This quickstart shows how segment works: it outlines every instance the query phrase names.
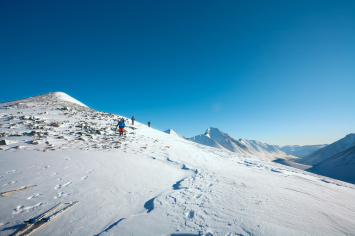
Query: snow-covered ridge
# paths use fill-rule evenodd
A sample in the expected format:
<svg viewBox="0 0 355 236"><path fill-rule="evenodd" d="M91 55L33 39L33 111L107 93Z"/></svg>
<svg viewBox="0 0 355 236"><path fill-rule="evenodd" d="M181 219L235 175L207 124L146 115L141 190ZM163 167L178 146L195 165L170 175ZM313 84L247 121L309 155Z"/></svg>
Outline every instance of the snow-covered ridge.
<svg viewBox="0 0 355 236"><path fill-rule="evenodd" d="M183 138L183 136L182 136L174 131L175 130L169 129L165 131L164 132L173 136L175 136Z"/></svg>
<svg viewBox="0 0 355 236"><path fill-rule="evenodd" d="M309 171L319 174L324 175L344 181L355 184L355 146L353 146L329 158L312 167Z"/></svg>
<svg viewBox="0 0 355 236"><path fill-rule="evenodd" d="M5 140L5 144L0 143L0 193L25 187L36 186L27 190L10 194L1 198L0 235L14 235L24 226L22 222L37 216L59 203L79 202L76 206L38 230L35 235L101 235L128 235L163 236L194 235L208 236L229 235L350 235L355 231L355 215L355 186L350 184L289 167L232 152L223 147L219 149L199 144L153 129L136 121L134 125L126 121L126 136L120 138L115 131L116 122L121 116L97 111L53 96L53 100L30 99L0 104L0 140ZM251 145L268 147L256 141L238 140L246 148ZM201 136L220 145L209 137ZM208 132L212 138L214 132Z"/></svg>
<svg viewBox="0 0 355 236"><path fill-rule="evenodd" d="M19 149L43 151L43 152L63 149L98 150L105 150L116 149L120 147L120 143L114 142L115 126L119 118L126 118L115 115L97 111L89 108L70 96L63 93L58 92L56 93L50 93L4 103L0 103L0 117L3 121L0 125L0 138L6 146L0 146L0 150L8 150ZM135 127L131 127L126 129L132 132ZM136 125L141 125L138 121Z"/></svg>
<svg viewBox="0 0 355 236"><path fill-rule="evenodd" d="M0 106L12 106L16 105L20 107L27 106L35 105L40 103L42 104L46 104L50 106L60 103L63 105L71 106L75 105L76 106L78 105L82 107L88 108L86 105L77 100L63 92L52 92L54 93L49 93L35 96L27 98L11 101L0 103Z"/></svg>
<svg viewBox="0 0 355 236"><path fill-rule="evenodd" d="M60 99L66 101L77 104L83 106L87 107L86 105L70 96L65 93L61 92L56 92L52 93L49 93L55 97Z"/></svg>
<svg viewBox="0 0 355 236"><path fill-rule="evenodd" d="M309 165L315 165L324 161L331 157L348 149L351 147L355 146L355 133L352 133L347 135L343 138L329 145L324 147L313 153L305 157L298 162Z"/></svg>
<svg viewBox="0 0 355 236"><path fill-rule="evenodd" d="M296 157L287 154L279 150L272 145L261 142L255 140L251 140L241 139L237 140L231 137L226 133L223 132L216 128L211 127L207 129L204 135L198 135L192 138L188 138L188 140L205 145L221 149L226 149L232 152L237 153L244 156L249 156L261 158L263 159L274 160L281 158L292 159L296 159Z"/></svg>

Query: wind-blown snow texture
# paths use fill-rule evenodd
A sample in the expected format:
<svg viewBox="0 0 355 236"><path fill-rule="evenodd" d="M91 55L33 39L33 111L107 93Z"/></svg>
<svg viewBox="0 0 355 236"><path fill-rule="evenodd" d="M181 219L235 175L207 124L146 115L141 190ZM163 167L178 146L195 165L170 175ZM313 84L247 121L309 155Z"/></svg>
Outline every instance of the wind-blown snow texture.
<svg viewBox="0 0 355 236"><path fill-rule="evenodd" d="M194 137L187 139L189 140L204 145L221 149L225 149L243 156L251 156L269 160L284 159L297 159L297 157L287 154L279 150L272 145L253 140L249 140L243 139L236 140L231 137L227 134L223 132L216 128L211 127L206 131L204 135L198 135Z"/></svg>
<svg viewBox="0 0 355 236"><path fill-rule="evenodd" d="M324 147L328 145L326 144L321 144L319 145L306 145L302 146L298 145L290 145L282 146L274 145L275 147L284 152L291 155L302 158L307 156Z"/></svg>
<svg viewBox="0 0 355 236"><path fill-rule="evenodd" d="M127 122L127 138L119 138L114 130L116 123L120 116L96 111L49 94L0 104L0 140L6 140L6 145L0 145L0 192L38 184L38 187L17 193L1 198L0 235L12 235L23 226L21 222L38 215L60 202L79 201L79 204L38 231L37 235L185 235L352 235L355 231L355 185L320 176L275 163L251 157L241 157L239 154L198 144L148 127L138 122L134 126Z"/></svg>

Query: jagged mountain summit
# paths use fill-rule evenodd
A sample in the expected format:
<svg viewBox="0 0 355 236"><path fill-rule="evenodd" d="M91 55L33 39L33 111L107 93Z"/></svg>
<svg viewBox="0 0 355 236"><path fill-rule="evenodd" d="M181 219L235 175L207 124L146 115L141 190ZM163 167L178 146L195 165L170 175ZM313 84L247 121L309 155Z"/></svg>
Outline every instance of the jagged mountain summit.
<svg viewBox="0 0 355 236"><path fill-rule="evenodd" d="M220 149L225 149L224 147L217 142L212 139L208 136L201 134L196 136L195 136L191 138L187 138L187 140L193 141L193 142L208 146Z"/></svg>
<svg viewBox="0 0 355 236"><path fill-rule="evenodd" d="M271 145L254 140L250 140L242 139L236 140L225 133L216 128L211 127L207 129L204 135L198 135L192 138L188 138L188 140L205 145L221 149L226 149L232 152L237 153L244 156L251 156L270 160L274 160L282 158L285 159L296 159L296 157L287 154L279 150L272 145Z"/></svg>
<svg viewBox="0 0 355 236"><path fill-rule="evenodd" d="M350 148L351 147L355 146L355 133L352 133L347 135L343 138L329 145L328 145L309 155L298 161L300 162L300 163L308 165L315 165L320 163L335 155L344 151Z"/></svg>
<svg viewBox="0 0 355 236"><path fill-rule="evenodd" d="M355 231L355 215L355 186L347 183L249 156L245 157L224 148L218 149L196 143L158 131L136 121L134 125L128 121L126 125L127 135L120 137L115 131L116 121L123 116L100 112L49 94L0 104L0 194L1 200L0 213L0 235L16 235L24 226L23 222L38 216L62 202L65 207L77 202L75 206L36 231L37 235L102 235L143 235L147 236L164 235L168 236L183 235L337 235L341 234L350 235Z"/></svg>
<svg viewBox="0 0 355 236"><path fill-rule="evenodd" d="M317 145L302 145L304 146L298 145L290 145L282 146L274 145L276 148L288 154L298 157L302 158L313 153L318 150L328 145L326 144L321 144Z"/></svg>

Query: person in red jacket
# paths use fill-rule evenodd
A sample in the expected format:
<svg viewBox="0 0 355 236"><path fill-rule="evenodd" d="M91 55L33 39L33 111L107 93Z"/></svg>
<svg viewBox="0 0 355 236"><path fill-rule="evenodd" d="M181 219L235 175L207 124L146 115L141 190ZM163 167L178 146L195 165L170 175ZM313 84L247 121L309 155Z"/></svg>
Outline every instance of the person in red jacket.
<svg viewBox="0 0 355 236"><path fill-rule="evenodd" d="M116 129L116 131L118 126L119 128L119 136L122 136L124 131L125 126L124 119L121 119L117 124Z"/></svg>

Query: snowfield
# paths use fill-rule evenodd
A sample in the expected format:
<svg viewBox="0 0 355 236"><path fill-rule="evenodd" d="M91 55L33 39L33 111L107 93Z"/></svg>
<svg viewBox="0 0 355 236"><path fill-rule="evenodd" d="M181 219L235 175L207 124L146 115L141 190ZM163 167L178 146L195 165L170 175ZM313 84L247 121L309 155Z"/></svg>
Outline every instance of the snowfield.
<svg viewBox="0 0 355 236"><path fill-rule="evenodd" d="M186 139L150 128L136 121L134 126L127 120L126 137L119 137L115 131L116 121L122 116L94 111L68 95L47 94L0 104L0 138L4 145L0 145L0 192L36 185L38 187L0 197L0 235L14 235L24 226L22 222L39 215L61 202L67 203L80 202L33 234L36 235L145 235L149 236L224 235L355 235L355 185L317 175L298 169L254 157L240 155L225 149L220 149L199 144Z"/></svg>

